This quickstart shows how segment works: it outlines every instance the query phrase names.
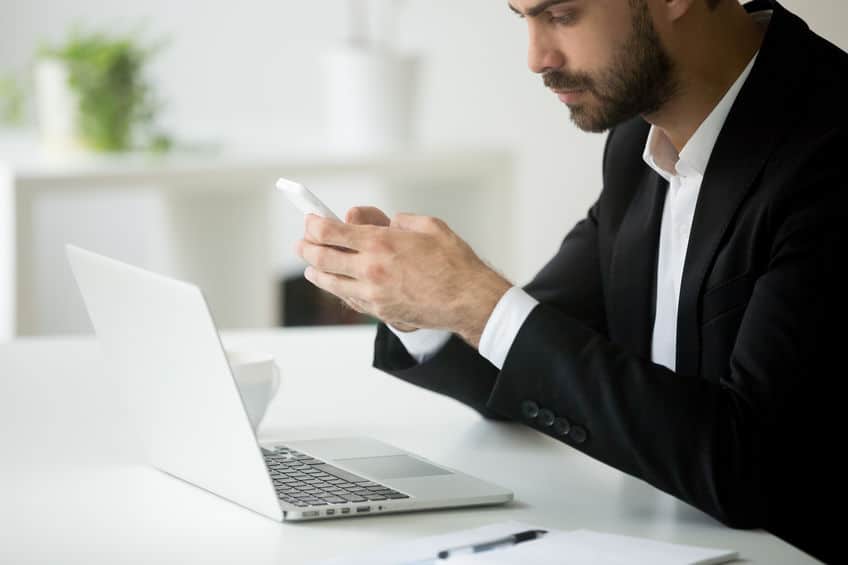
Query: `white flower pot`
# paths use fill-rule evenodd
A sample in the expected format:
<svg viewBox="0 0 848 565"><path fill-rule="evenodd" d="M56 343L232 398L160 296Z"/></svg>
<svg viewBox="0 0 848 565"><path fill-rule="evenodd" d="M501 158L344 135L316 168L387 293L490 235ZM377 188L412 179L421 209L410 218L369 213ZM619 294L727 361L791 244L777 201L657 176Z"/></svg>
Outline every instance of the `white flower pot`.
<svg viewBox="0 0 848 565"><path fill-rule="evenodd" d="M79 99L69 84L69 71L64 63L56 59L45 58L38 61L35 67L35 80L36 114L41 142L46 150L57 153L78 152L85 148L78 131Z"/></svg>
<svg viewBox="0 0 848 565"><path fill-rule="evenodd" d="M415 96L417 88L419 62L416 57L396 53L386 49L351 46L339 47L327 54L324 60L325 82L324 86L326 109L328 144L336 152L358 154L401 150L412 143Z"/></svg>

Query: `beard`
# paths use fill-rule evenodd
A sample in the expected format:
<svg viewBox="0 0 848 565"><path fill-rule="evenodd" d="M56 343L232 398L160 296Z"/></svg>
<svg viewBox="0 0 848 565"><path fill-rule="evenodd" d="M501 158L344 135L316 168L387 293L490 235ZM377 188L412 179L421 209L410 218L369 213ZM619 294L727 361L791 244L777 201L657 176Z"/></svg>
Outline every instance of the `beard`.
<svg viewBox="0 0 848 565"><path fill-rule="evenodd" d="M629 38L617 48L609 67L596 73L570 73L559 71L550 71L543 76L545 86L557 90L582 90L598 101L570 105L571 119L581 130L598 133L603 132L638 115L649 115L660 109L677 91L674 63L663 46L654 26L645 0L629 0L634 11L632 31Z"/></svg>

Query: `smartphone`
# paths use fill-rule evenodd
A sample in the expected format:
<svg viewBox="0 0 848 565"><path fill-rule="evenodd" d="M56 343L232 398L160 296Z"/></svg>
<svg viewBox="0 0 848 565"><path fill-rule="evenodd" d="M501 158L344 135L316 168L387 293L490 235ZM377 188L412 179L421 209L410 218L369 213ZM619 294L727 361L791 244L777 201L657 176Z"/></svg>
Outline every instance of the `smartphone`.
<svg viewBox="0 0 848 565"><path fill-rule="evenodd" d="M309 190L300 183L284 178L279 178L276 183L276 188L285 194L289 199L304 215L309 214L315 214L322 217L341 221L337 215Z"/></svg>

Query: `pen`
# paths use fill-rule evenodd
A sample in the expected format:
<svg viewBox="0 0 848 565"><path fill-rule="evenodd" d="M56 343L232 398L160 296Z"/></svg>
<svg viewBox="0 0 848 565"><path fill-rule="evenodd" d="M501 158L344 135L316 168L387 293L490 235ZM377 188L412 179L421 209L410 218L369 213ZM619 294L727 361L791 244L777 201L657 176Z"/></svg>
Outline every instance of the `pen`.
<svg viewBox="0 0 848 565"><path fill-rule="evenodd" d="M444 560L455 555L474 553L478 553L498 548L504 546L508 546L539 538L546 534L547 530L528 530L486 542L442 550L438 554L438 559Z"/></svg>

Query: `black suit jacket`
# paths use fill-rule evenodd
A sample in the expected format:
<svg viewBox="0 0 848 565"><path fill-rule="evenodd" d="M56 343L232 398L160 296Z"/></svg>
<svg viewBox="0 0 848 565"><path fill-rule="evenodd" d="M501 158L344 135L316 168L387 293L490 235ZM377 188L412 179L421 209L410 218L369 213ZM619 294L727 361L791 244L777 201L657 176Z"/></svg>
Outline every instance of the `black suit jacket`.
<svg viewBox="0 0 848 565"><path fill-rule="evenodd" d="M397 377L464 402L487 417L520 420L605 463L641 479L705 511L731 527L764 528L824 561L836 561L845 478L838 465L845 426L842 419L848 294L843 268L848 247L848 111L848 56L809 30L806 24L773 1L758 0L748 5L748 10L775 10L756 64L731 111L712 154L699 195L685 263L679 305L676 372L650 362L659 229L667 184L641 160L649 126L639 118L615 128L609 135L603 161L603 190L586 217L567 235L558 252L525 289L540 301L520 330L500 372L455 335L434 358L418 366L385 325L378 328L373 365ZM837 510L835 521L825 515Z"/></svg>

